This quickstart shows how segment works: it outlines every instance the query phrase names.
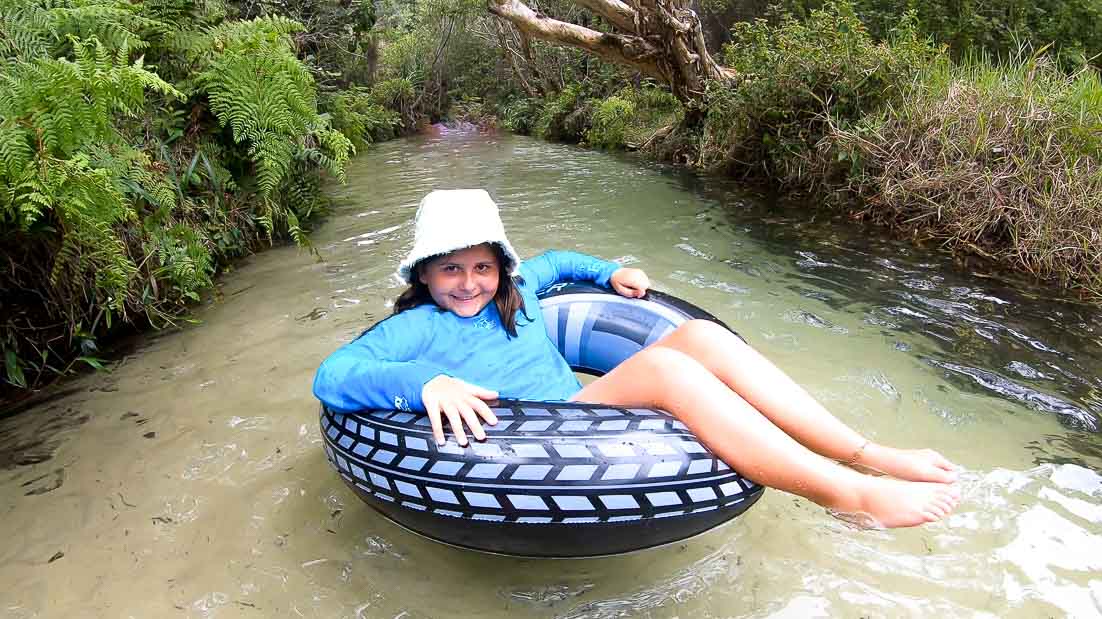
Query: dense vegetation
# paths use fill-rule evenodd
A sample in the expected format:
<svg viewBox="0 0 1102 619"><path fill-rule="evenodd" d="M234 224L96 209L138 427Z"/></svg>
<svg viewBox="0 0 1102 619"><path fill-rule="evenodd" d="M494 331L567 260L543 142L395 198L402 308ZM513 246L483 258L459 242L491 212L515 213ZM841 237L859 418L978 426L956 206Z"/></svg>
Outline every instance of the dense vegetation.
<svg viewBox="0 0 1102 619"><path fill-rule="evenodd" d="M326 209L322 183L341 179L349 157L369 144L444 119L610 149L631 149L705 170L753 178L974 254L1102 297L1102 93L1097 70L1102 58L1102 6L1097 0L952 2L779 0L699 0L696 4L711 53L735 78L709 82L703 93L672 93L667 83L572 48L542 42L489 12L486 0L273 0L241 2L166 0L0 0L0 342L6 386L32 387L82 364L98 365L97 347L119 329L172 324L232 259L284 238L308 246L304 230ZM607 19L568 0L532 0L541 15L605 32L614 30Z"/></svg>
<svg viewBox="0 0 1102 619"><path fill-rule="evenodd" d="M339 180L354 149L393 131L399 117L362 89L339 90L343 82L331 80L320 93L316 76L331 76L333 63L305 63L298 54L311 33L298 21L265 12L245 17L218 2L93 0L0 0L0 347L7 386L33 387L82 363L98 366L97 347L104 336L129 326L171 324L185 304L198 298L221 266L261 244L286 237L306 245L304 226L326 206L319 189L323 175Z"/></svg>
<svg viewBox="0 0 1102 619"><path fill-rule="evenodd" d="M933 2L918 6L885 0L783 3L780 9L718 0L703 3L714 15L736 14L739 20L711 38L723 40L721 63L737 73L736 79L713 82L698 100L680 101L669 96L664 88L625 69L593 71L566 52L542 50L548 56L568 59L564 87L499 101L500 118L514 131L608 148L636 149L703 169L757 179L904 231L1074 289L1098 300L1102 295L1102 92L1097 65L1102 57L1102 5L1092 1L1023 3L1013 0L982 4ZM541 6L558 19L571 19L568 9ZM534 74L546 63L537 57L527 63Z"/></svg>

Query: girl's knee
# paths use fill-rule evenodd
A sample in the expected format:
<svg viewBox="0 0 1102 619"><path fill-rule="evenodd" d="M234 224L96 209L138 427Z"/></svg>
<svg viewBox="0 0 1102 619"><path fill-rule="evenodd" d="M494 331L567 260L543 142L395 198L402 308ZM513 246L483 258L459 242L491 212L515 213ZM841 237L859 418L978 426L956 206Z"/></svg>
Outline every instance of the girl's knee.
<svg viewBox="0 0 1102 619"><path fill-rule="evenodd" d="M633 359L637 364L645 368L646 377L651 384L662 389L676 389L691 381L697 380L702 373L707 373L707 369L692 357L678 350L665 347L651 347L638 353Z"/></svg>
<svg viewBox="0 0 1102 619"><path fill-rule="evenodd" d="M692 319L680 325L674 332L680 336L694 343L698 343L702 345L710 345L721 344L728 345L734 342L740 345L745 345L743 341L722 325L708 320L700 319Z"/></svg>

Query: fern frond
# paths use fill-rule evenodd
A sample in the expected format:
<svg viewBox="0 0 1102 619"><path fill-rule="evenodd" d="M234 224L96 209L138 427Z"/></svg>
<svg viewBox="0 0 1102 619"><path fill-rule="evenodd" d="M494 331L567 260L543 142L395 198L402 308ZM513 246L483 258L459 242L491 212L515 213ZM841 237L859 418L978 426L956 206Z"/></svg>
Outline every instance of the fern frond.
<svg viewBox="0 0 1102 619"><path fill-rule="evenodd" d="M0 114L5 121L36 128L37 139L45 153L66 157L88 144L98 144L116 139L115 122L117 113L133 116L142 108L146 91L151 90L170 96L183 97L182 93L153 73L143 68L140 60L130 65L125 60L125 53L113 54L95 38L85 41L72 39L74 59L39 59L32 62L17 63L1 76L6 87L0 97Z"/></svg>
<svg viewBox="0 0 1102 619"><path fill-rule="evenodd" d="M50 278L56 286L64 273L93 272L96 286L95 294L103 305L112 307L122 313L130 280L137 269L127 255L122 241L114 230L114 225L134 220L135 216L106 170L90 168L85 157L78 156L68 160L46 160L37 178L27 184L34 190L30 194L37 194L47 201L60 233L61 245L54 257Z"/></svg>
<svg viewBox="0 0 1102 619"><path fill-rule="evenodd" d="M286 136L271 132L266 132L258 136L249 150L249 154L257 164L257 182L262 196L268 197L285 176L291 165L292 145Z"/></svg>
<svg viewBox="0 0 1102 619"><path fill-rule="evenodd" d="M145 37L151 35L155 35L172 30L167 24L141 15L141 8L140 4L114 0L81 0L61 3L49 10L59 36L63 41L70 37L79 40L96 39L111 51L123 49L129 51L146 49L149 45Z"/></svg>
<svg viewBox="0 0 1102 619"><path fill-rule="evenodd" d="M5 118L0 124L0 182L4 182L19 175L31 162L33 155L33 134L27 129L18 125L11 119Z"/></svg>
<svg viewBox="0 0 1102 619"><path fill-rule="evenodd" d="M56 24L52 14L37 3L7 0L0 5L0 57L9 57L24 61L30 59L48 56L52 45L56 43L58 37Z"/></svg>
<svg viewBox="0 0 1102 619"><path fill-rule="evenodd" d="M308 69L296 56L289 34L301 29L301 25L282 17L267 17L245 22L227 23L211 32L212 48L216 50L198 81L210 100L210 107L223 127L230 127L236 143L248 143L248 154L255 166L257 186L262 199L267 200L286 177L295 155L301 154L308 141L322 141L325 146L325 166L339 178L343 178L343 168L353 150L349 141L329 128L327 121L318 115L315 83ZM281 213L271 211L269 218L259 220L270 236ZM325 136L315 137L317 132L325 132Z"/></svg>

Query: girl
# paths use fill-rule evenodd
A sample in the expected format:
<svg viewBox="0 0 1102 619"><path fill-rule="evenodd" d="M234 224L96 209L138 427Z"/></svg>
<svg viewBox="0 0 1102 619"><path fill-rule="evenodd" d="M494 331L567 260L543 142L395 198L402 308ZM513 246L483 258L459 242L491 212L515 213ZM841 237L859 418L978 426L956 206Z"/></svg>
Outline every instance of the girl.
<svg viewBox="0 0 1102 619"><path fill-rule="evenodd" d="M583 388L547 336L535 293L560 281L590 281L628 297L643 297L650 283L643 271L571 252L548 252L522 264L507 238L495 204L484 190L431 191L422 201L416 215L414 248L400 264L399 275L411 285L395 302L394 314L324 360L314 381L314 394L331 409L347 411L386 407L427 412L437 444L445 444L443 421L446 417L459 445L466 446L468 430L478 440L485 440L483 425L498 422L486 402L500 397L548 401L569 400L662 409L674 414L731 467L760 484L801 495L827 508L830 513L872 526L911 527L944 518L959 501L955 466L933 450L900 450L873 443L839 421L775 366L727 330L708 321L689 321Z"/></svg>

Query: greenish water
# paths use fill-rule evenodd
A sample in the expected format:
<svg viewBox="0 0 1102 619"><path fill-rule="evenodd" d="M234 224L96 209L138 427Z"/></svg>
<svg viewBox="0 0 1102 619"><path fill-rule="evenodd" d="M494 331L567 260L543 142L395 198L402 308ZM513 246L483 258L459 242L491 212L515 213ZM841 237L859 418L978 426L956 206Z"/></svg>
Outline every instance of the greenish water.
<svg viewBox="0 0 1102 619"><path fill-rule="evenodd" d="M255 256L222 280L221 293L196 313L202 324L152 338L108 373L83 377L67 393L17 417L0 420L0 504L7 534L0 543L0 616L389 617L693 617L1102 616L1102 437L1096 432L1102 410L1102 319L1091 309L953 266L944 255L815 213L776 208L731 182L701 179L608 155L516 137L448 134L379 145L351 165L348 186L334 188L343 205L311 236L325 262L288 247ZM656 286L708 309L735 328L846 421L876 440L898 446L933 446L966 468L963 502L951 519L921 529L855 532L807 501L774 491L730 525L673 547L618 557L568 561L519 560L456 550L411 535L374 514L343 486L323 455L309 382L321 358L383 316L400 288L391 273L411 242L409 222L421 197L432 188L486 187L499 202L511 240L524 257L551 248L579 250L645 268Z"/></svg>

